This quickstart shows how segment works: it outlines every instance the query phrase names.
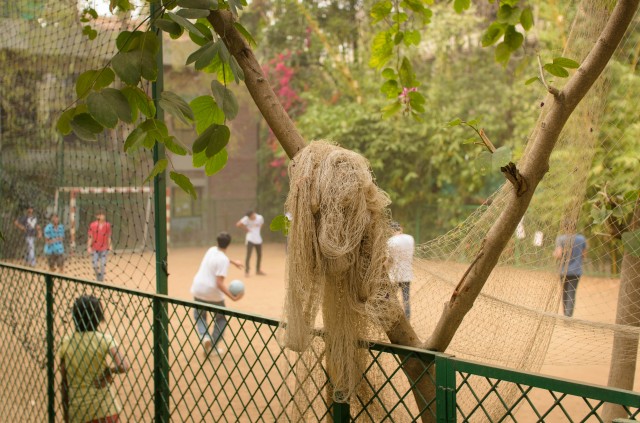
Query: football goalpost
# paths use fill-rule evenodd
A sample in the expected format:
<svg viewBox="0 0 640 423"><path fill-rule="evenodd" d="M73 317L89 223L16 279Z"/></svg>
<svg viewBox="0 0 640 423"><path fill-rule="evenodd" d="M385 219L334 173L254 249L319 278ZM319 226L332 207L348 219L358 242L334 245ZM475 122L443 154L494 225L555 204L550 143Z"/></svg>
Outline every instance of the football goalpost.
<svg viewBox="0 0 640 423"><path fill-rule="evenodd" d="M82 223L88 226L88 222L84 222L87 218L87 209L94 213L98 210L104 210L114 232L112 241L114 250L120 252L130 251L135 252L141 252L153 248L152 237L150 230L153 226L153 188L148 186L117 186L113 187L60 187L56 189L54 201L54 210L68 226L70 245L74 250L78 239L78 231ZM167 233L169 233L170 211L170 191L168 188L165 194L167 198Z"/></svg>

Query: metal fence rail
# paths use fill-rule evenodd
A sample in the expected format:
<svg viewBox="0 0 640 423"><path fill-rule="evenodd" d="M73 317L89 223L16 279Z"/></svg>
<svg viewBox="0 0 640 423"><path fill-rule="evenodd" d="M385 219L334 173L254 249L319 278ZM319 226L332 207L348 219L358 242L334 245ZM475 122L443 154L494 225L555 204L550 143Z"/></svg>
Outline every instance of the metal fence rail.
<svg viewBox="0 0 640 423"><path fill-rule="evenodd" d="M0 264L0 388L0 415L3 421L62 421L61 376L57 354L62 339L75 331L70 310L75 299L82 295L93 295L100 299L105 310L105 319L99 330L111 334L132 366L128 372L118 376L111 386L122 406L121 421L191 422L212 421L228 422L321 421L415 421L421 417L444 422L467 421L601 421L602 406L608 402L623 407L631 419L640 415L640 394L582 384L461 360L441 354L388 344L374 343L369 348L369 365L364 375L361 393L348 404L333 404L329 398L329 384L324 366L322 338L318 337L315 344L316 357L305 361L296 354L281 349L276 339L278 322L272 319L145 292L38 272L29 269ZM224 314L228 322L220 355L205 356L194 325L193 308ZM418 384L431 386L435 393L435 398L424 398L412 389ZM420 366L410 381L403 367L410 363Z"/></svg>

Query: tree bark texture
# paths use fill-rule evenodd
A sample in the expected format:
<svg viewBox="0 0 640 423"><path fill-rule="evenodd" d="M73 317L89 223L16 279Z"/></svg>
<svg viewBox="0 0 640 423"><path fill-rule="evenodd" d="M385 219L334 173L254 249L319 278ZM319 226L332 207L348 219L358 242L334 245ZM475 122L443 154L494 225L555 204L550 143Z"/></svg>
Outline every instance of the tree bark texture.
<svg viewBox="0 0 640 423"><path fill-rule="evenodd" d="M635 256L632 252L625 251L623 256L616 316L616 325L635 327L640 327L640 261L639 252L635 252ZM639 337L637 332L626 333L622 332L615 332L614 337L608 382L608 386L628 390L633 390L637 360ZM604 421L611 421L616 418L627 418L628 414L622 406L607 403L604 407L603 416ZM632 231L640 229L640 200L637 200L634 209L632 222L628 230Z"/></svg>

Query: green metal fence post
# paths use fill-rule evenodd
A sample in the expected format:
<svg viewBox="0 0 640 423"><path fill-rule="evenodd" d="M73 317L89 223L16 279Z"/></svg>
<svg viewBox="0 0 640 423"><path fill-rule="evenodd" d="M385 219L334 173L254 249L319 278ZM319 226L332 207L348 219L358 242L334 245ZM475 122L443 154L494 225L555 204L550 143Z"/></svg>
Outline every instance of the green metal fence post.
<svg viewBox="0 0 640 423"><path fill-rule="evenodd" d="M342 403L334 402L332 406L333 422L336 423L346 423L350 422L350 403Z"/></svg>
<svg viewBox="0 0 640 423"><path fill-rule="evenodd" d="M436 370L436 406L437 422L456 423L456 408L455 403L456 387L455 370L449 358L444 356L436 356L435 360Z"/></svg>
<svg viewBox="0 0 640 423"><path fill-rule="evenodd" d="M155 422L160 423L168 422L170 418L169 399L170 398L168 352L169 348L167 302L154 296L153 303L154 366L154 394ZM164 172L154 177L154 217L156 252L156 293L165 295L168 293L168 265L166 219L166 176ZM163 120L163 112L159 105L160 94L163 90L163 67L162 32L155 28L160 48L156 60L158 71L157 79L152 85L152 94L156 107L156 119ZM154 147L154 164L165 158L164 145L157 143ZM152 2L150 8L152 18L158 11L157 4Z"/></svg>
<svg viewBox="0 0 640 423"><path fill-rule="evenodd" d="M55 358L54 351L55 347L54 342L54 313L53 306L54 302L53 295L53 275L45 275L46 287L46 334L47 378L47 391L48 413L48 419L49 423L55 423L55 382L54 365Z"/></svg>

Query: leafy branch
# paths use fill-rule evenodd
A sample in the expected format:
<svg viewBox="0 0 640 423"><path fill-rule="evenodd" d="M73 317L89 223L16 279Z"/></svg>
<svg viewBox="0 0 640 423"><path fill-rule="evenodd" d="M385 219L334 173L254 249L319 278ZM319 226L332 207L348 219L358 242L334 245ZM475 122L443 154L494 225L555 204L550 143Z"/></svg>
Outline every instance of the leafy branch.
<svg viewBox="0 0 640 423"><path fill-rule="evenodd" d="M230 129L225 123L238 115L238 103L233 93L227 86L227 81L244 81L244 73L221 39L217 35L207 18L213 10L225 9L237 16L237 11L247 4L244 0L230 0L219 3L215 0L171 0L163 3L155 15L145 18L134 31L122 31L116 39L117 54L103 67L86 71L79 76L76 82L77 101L59 117L56 127L63 136L73 133L82 140L93 141L107 128L112 129L120 123L135 125L125 140L124 149L128 154L141 148L152 149L159 142L176 155L192 155L194 167L203 167L208 176L224 168L228 158L226 147L230 138ZM194 99L190 104L174 93L168 91L162 92L157 104L162 109L187 125L194 125L198 134L191 151L182 142L172 135L162 120L156 119L156 107L153 100L140 86L145 81L153 82L157 79L158 71L157 56L161 47L156 34L158 30L166 32L174 39L186 33L198 47L187 59L187 65L193 64L195 69L212 74L211 93ZM180 187L195 198L196 192L189 178L172 170L169 176ZM144 182L164 172L172 164L168 159L157 162ZM112 0L109 5L112 12L116 8L126 12L134 8L127 0ZM236 21L235 26L247 39L253 40L248 32ZM119 89L110 87L117 79L125 86ZM150 27L145 31L139 30L146 22ZM88 11L88 16L97 17L97 13Z"/></svg>

